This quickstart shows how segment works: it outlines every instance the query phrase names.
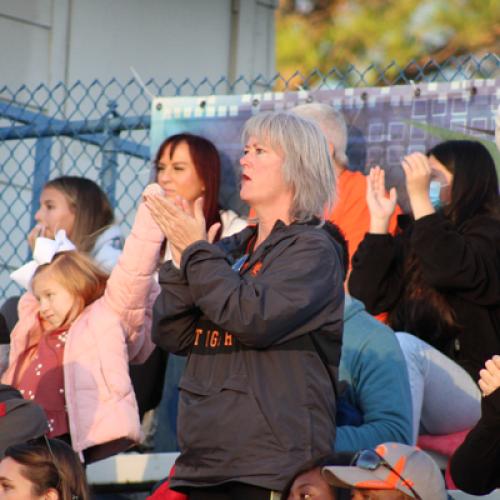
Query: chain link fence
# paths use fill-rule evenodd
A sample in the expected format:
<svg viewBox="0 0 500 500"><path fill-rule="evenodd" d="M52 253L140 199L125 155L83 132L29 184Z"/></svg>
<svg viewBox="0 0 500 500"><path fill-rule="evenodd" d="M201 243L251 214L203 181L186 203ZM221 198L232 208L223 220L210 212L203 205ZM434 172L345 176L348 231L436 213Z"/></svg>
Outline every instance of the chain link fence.
<svg viewBox="0 0 500 500"><path fill-rule="evenodd" d="M269 79L260 75L251 79L243 77L231 81L223 77L215 81L206 78L197 83L187 79L178 82L171 79L161 82L150 80L143 83L135 78L127 82L120 82L114 79L105 83L96 80L88 84L77 82L68 86L60 84L52 88L43 85L33 88L22 86L16 89L0 86L0 304L9 296L19 294L20 290L9 278L9 274L31 256L26 237L33 223L41 191L47 179L62 175L77 175L87 177L99 183L107 193L114 207L116 219L121 224L124 235L128 233L139 195L150 179L150 154L149 147L150 107L152 96L197 96L247 94L278 91L289 92L301 90L418 84L422 82L451 82L476 79L497 78L500 74L500 57L493 53L480 57L468 56L450 59L440 64L430 61L421 66L414 61L402 67L392 63L384 67L373 65L363 68L348 66L342 69L334 68L326 74L316 71L306 75L296 73L288 77L278 74Z"/></svg>

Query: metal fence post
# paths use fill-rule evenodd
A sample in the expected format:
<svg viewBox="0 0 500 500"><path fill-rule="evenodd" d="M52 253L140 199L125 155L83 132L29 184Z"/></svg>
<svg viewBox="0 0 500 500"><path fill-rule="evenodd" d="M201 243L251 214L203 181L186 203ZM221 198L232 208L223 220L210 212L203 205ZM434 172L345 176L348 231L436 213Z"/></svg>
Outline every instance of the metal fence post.
<svg viewBox="0 0 500 500"><path fill-rule="evenodd" d="M102 154L102 166L99 174L101 186L106 193L114 210L116 206L115 191L118 172L118 160L119 142L120 131L113 128L112 121L118 117L116 101L109 101L107 106L109 111L106 116L106 125L104 133L106 138L101 148Z"/></svg>
<svg viewBox="0 0 500 500"><path fill-rule="evenodd" d="M35 220L35 215L38 209L40 196L42 191L50 176L51 151L52 145L52 138L41 138L36 141L35 150L35 160L32 185L32 194L30 220L31 221L30 228L34 226ZM28 251L27 259L29 259L31 255L31 250Z"/></svg>

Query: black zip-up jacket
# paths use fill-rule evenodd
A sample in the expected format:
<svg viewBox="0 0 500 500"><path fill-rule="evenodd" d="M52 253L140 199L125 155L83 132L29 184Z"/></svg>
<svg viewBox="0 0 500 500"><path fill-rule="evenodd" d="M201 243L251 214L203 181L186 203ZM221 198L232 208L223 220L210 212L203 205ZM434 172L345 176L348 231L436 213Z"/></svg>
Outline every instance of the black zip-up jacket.
<svg viewBox="0 0 500 500"><path fill-rule="evenodd" d="M480 420L467 436L463 444L457 449L450 462L450 472L455 483L461 490L474 495L484 495L500 487L500 389L498 389L482 400L482 415Z"/></svg>
<svg viewBox="0 0 500 500"><path fill-rule="evenodd" d="M349 290L352 295L362 301L369 312L373 314L389 311L389 321L393 329L411 333L430 343L461 365L476 381L486 360L500 352L500 220L490 216L478 215L470 218L459 227L455 227L443 214L438 212L424 217L406 226L403 231L394 237L388 234L366 234L352 260L352 270L349 281ZM425 316L415 317L411 313L415 304L404 291L409 279L405 266L411 248L419 260L424 282L442 294L450 306L455 316L456 329L447 332L438 314L424 304L419 304L419 310L426 312Z"/></svg>
<svg viewBox="0 0 500 500"><path fill-rule="evenodd" d="M155 306L156 343L168 351L188 356L186 368L179 385L178 440L181 453L177 461L172 486L177 489L212 486L231 480L280 491L299 465L315 457L330 452L335 436L336 386L341 344L344 295L339 246L325 229L312 224L292 224L287 226L278 220L269 236L255 251L243 267L238 260L246 251L256 229L251 227L214 245L197 241L183 252L180 272L170 262L161 267L159 280L162 290Z"/></svg>

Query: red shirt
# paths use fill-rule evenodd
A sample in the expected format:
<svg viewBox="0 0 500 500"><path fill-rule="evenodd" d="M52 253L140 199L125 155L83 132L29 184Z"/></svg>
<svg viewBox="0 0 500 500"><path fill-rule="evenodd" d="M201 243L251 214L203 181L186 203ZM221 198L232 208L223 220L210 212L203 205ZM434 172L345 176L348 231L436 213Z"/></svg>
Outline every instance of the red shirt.
<svg viewBox="0 0 500 500"><path fill-rule="evenodd" d="M27 361L25 368L16 386L25 399L32 400L39 404L44 410L47 416L49 429L48 437L52 438L69 433L69 428L64 390L63 355L67 332L67 327L42 333L39 343L31 347L25 354Z"/></svg>

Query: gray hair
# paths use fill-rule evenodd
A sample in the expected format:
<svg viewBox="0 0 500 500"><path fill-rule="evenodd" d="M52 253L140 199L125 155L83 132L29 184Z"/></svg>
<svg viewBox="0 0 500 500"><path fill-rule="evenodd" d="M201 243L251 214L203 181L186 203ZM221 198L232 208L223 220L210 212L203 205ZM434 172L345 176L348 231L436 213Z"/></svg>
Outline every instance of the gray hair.
<svg viewBox="0 0 500 500"><path fill-rule="evenodd" d="M290 215L293 220L301 222L307 221L314 217L323 219L325 209L330 210L334 203L336 185L335 172L325 136L313 121L300 117L296 114L284 111L260 113L252 117L245 123L242 135L244 145L252 135L284 156L283 173L285 182L293 190L293 197Z"/></svg>
<svg viewBox="0 0 500 500"><path fill-rule="evenodd" d="M292 112L297 114L302 117L310 119L316 122L326 137L328 142L333 145L334 153L334 160L340 167L348 167L348 158L346 154L348 136L347 135L347 126L344 117L341 112L329 105L322 103L315 102L313 103L299 105L291 109Z"/></svg>

